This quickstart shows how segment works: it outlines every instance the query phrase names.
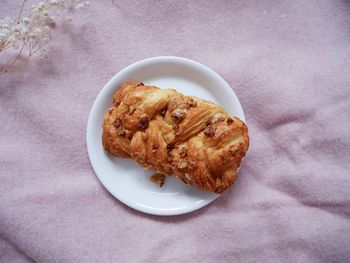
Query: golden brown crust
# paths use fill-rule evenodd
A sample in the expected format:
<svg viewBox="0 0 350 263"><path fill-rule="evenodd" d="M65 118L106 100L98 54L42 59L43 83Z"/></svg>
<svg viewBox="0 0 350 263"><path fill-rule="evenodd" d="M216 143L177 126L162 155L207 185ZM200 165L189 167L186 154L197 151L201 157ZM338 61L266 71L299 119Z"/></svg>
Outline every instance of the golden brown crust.
<svg viewBox="0 0 350 263"><path fill-rule="evenodd" d="M163 186L165 182L165 177L167 177L163 174L155 173L157 174L152 175L150 178L151 182L152 182L160 186L161 187Z"/></svg>
<svg viewBox="0 0 350 263"><path fill-rule="evenodd" d="M218 193L222 193L232 185L237 176L237 170L248 148L249 142L247 126L236 117L232 118L218 105L195 97L190 97L169 89L160 89L154 86L146 86L142 83L126 82L120 88L113 97L113 107L106 112L103 123L102 143L105 150L111 154L119 157L132 158L143 167L153 169L158 173L168 175L174 175L184 182L198 188Z"/></svg>

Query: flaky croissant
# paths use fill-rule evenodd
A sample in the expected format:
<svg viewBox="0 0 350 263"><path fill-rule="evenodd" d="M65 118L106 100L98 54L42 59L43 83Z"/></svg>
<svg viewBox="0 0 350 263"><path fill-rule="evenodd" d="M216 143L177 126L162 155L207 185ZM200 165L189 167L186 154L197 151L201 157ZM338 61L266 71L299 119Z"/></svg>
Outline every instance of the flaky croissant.
<svg viewBox="0 0 350 263"><path fill-rule="evenodd" d="M247 127L242 121L235 117L231 118L222 108L215 104L195 97L186 96L171 89L160 89L154 86L146 86L142 83L128 82L121 85L120 89L114 94L113 105L104 115L102 142L105 150L110 154L120 157L131 158L145 168L151 168L160 174L169 175L174 175L181 180L197 188L219 193L223 192L231 186L237 177L237 170L248 148L249 140Z"/></svg>

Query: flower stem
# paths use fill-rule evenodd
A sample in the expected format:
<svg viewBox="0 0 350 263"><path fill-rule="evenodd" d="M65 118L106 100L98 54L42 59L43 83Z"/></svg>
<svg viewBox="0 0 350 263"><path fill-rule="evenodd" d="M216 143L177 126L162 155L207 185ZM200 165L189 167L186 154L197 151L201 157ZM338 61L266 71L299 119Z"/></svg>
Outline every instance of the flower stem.
<svg viewBox="0 0 350 263"><path fill-rule="evenodd" d="M17 24L18 24L22 14L24 7L24 6L27 1L28 0L23 0L21 7L20 12L17 19Z"/></svg>
<svg viewBox="0 0 350 263"><path fill-rule="evenodd" d="M26 44L26 41L25 41L22 46L19 52L12 61L8 66L7 68L10 68L13 64L14 66L14 64L20 56L21 55ZM3 72L7 72L8 70L6 69L5 68Z"/></svg>

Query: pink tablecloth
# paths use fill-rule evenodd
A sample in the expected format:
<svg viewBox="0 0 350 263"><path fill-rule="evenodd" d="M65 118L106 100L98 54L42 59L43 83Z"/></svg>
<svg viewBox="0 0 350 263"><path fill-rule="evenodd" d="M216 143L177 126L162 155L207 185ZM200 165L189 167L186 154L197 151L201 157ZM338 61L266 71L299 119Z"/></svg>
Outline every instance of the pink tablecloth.
<svg viewBox="0 0 350 263"><path fill-rule="evenodd" d="M24 262L28 261L49 262L350 262L350 1L173 1L99 1L95 0L89 10L78 12L72 26L57 25L54 40L48 47L48 59L33 58L28 64L13 73L0 74L0 262ZM234 88L244 108L250 130L251 146L235 186L212 204L194 213L175 217L161 217L145 215L128 208L112 197L97 180L88 159L85 138L88 113L96 96L106 82L119 70L131 63L144 58L159 55L177 55L197 60L212 68L225 78ZM19 7L19 1L6 0L1 2L0 15L14 14L14 9Z"/></svg>

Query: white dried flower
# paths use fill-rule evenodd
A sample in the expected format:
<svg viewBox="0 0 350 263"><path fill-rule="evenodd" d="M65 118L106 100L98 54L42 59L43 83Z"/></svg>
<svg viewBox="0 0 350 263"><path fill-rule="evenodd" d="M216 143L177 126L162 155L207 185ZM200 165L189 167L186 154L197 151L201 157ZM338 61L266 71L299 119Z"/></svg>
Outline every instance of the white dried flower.
<svg viewBox="0 0 350 263"><path fill-rule="evenodd" d="M42 32L41 28L35 28L34 31L35 35L40 36Z"/></svg>
<svg viewBox="0 0 350 263"><path fill-rule="evenodd" d="M29 39L35 39L36 37L37 36L33 33L30 33L28 36Z"/></svg>
<svg viewBox="0 0 350 263"><path fill-rule="evenodd" d="M21 21L26 24L28 24L30 21L31 20L27 17L23 17Z"/></svg>
<svg viewBox="0 0 350 263"><path fill-rule="evenodd" d="M40 55L44 54L45 52L44 46L50 41L52 28L51 25L55 22L55 18L52 13L58 15L64 11L70 12L73 9L80 9L86 6L90 5L90 1L74 0L54 0L41 2L36 5L33 5L29 16L21 18L24 5L28 0L24 0L16 24L11 18L7 17L0 20L0 53L9 48L19 50L14 61L22 54L27 53L28 57L36 53ZM65 17L66 21L72 21L72 16L69 15Z"/></svg>
<svg viewBox="0 0 350 263"><path fill-rule="evenodd" d="M0 29L9 28L12 22L13 22L11 18L7 17L3 18L5 19L0 20Z"/></svg>
<svg viewBox="0 0 350 263"><path fill-rule="evenodd" d="M85 3L83 2L80 3L75 6L75 9L80 9L84 7L85 5Z"/></svg>
<svg viewBox="0 0 350 263"><path fill-rule="evenodd" d="M55 19L55 17L53 16L48 16L47 20L50 24L54 23Z"/></svg>

